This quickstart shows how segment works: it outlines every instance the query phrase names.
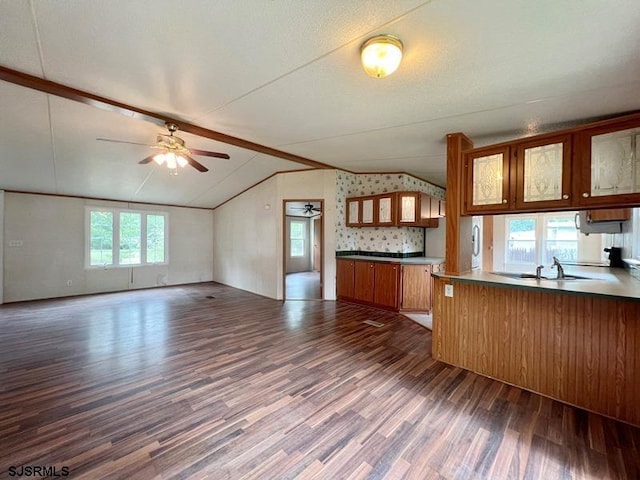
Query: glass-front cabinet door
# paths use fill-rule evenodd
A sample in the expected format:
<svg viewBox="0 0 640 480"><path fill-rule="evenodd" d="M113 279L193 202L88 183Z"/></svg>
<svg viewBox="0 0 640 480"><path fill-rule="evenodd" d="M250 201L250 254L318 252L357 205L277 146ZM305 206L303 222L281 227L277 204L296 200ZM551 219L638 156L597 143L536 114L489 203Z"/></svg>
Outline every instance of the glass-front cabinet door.
<svg viewBox="0 0 640 480"><path fill-rule="evenodd" d="M412 192L402 192L398 194L399 224L414 224L418 222L418 193Z"/></svg>
<svg viewBox="0 0 640 480"><path fill-rule="evenodd" d="M507 211L510 207L509 174L510 148L506 147L473 150L466 153L464 162L467 172L467 181L465 205L465 211L470 212Z"/></svg>
<svg viewBox="0 0 640 480"><path fill-rule="evenodd" d="M387 195L381 195L376 197L375 206L374 206L377 217L375 223L382 226L388 225L392 225L395 223L396 213L396 207L395 203L396 199L395 194L391 194Z"/></svg>
<svg viewBox="0 0 640 480"><path fill-rule="evenodd" d="M360 203L359 199L347 199L346 224L346 226L360 226Z"/></svg>
<svg viewBox="0 0 640 480"><path fill-rule="evenodd" d="M579 148L578 152L581 169L579 200L582 205L610 204L613 200L619 203L636 203L640 201L640 120L634 120L595 128L583 131L578 136Z"/></svg>
<svg viewBox="0 0 640 480"><path fill-rule="evenodd" d="M515 153L516 175L516 209L523 210L528 210L551 207L561 207L570 205L571 178L570 174L571 164L571 135L563 135L536 141L519 143Z"/></svg>
<svg viewBox="0 0 640 480"><path fill-rule="evenodd" d="M374 223L374 198L366 198L361 200L361 208L362 212L361 217L361 226L372 226Z"/></svg>

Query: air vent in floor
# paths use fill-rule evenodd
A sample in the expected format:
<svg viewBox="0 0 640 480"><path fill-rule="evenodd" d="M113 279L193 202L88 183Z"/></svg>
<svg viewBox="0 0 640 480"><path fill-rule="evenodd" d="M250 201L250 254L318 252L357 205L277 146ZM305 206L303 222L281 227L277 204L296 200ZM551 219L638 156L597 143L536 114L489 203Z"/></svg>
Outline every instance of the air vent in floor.
<svg viewBox="0 0 640 480"><path fill-rule="evenodd" d="M371 320L365 320L367 321L363 321L363 323L376 327L380 327L385 326L383 325L385 324L381 323Z"/></svg>

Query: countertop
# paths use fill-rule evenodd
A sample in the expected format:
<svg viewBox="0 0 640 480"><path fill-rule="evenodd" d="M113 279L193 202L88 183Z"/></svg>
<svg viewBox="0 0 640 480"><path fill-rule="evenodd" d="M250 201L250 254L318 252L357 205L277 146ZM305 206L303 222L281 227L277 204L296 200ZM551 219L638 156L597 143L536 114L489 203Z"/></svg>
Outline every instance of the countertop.
<svg viewBox="0 0 640 480"><path fill-rule="evenodd" d="M584 276L591 279L557 280L518 279L501 276L490 272L477 271L467 274L456 276L447 275L442 272L433 274L441 278L464 282L476 282L510 288L517 288L537 290L545 290L551 292L563 292L581 295L592 295L619 299L640 300L640 280L631 276L629 270L620 268L576 266L566 265L564 269L565 274L572 274ZM557 274L556 270L544 269L542 275L555 279Z"/></svg>
<svg viewBox="0 0 640 480"><path fill-rule="evenodd" d="M359 255L348 255L346 256L337 256L336 259L359 260L390 263L423 265L444 263L445 259L442 257L419 257L399 258L383 257Z"/></svg>

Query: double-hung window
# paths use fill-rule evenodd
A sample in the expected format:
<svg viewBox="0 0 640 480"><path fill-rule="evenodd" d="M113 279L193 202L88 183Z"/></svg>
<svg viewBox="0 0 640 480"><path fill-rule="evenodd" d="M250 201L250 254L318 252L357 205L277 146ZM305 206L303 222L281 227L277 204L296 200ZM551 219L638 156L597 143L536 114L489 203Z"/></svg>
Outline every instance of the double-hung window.
<svg viewBox="0 0 640 480"><path fill-rule="evenodd" d="M575 262L586 259L579 254L583 246L574 222L574 212L560 212L554 213L511 215L505 216L505 265L510 268L534 267L539 264L546 265L553 265L553 257L557 257L561 262Z"/></svg>
<svg viewBox="0 0 640 480"><path fill-rule="evenodd" d="M168 263L168 214L164 212L153 212L93 207L87 207L86 219L87 223L86 254L86 263L88 267L98 267L137 266Z"/></svg>

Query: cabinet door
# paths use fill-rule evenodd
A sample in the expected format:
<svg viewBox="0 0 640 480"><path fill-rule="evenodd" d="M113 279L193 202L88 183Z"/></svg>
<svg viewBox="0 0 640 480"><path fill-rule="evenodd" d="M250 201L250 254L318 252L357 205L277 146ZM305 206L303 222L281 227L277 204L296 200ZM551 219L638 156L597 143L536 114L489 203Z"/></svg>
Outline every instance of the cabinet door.
<svg viewBox="0 0 640 480"><path fill-rule="evenodd" d="M571 137L569 134L541 140L519 143L515 151L516 163L516 209L527 210L569 206L571 202L570 194L571 188Z"/></svg>
<svg viewBox="0 0 640 480"><path fill-rule="evenodd" d="M399 265L390 263L374 263L375 282L374 297L373 301L376 305L397 309L398 303Z"/></svg>
<svg viewBox="0 0 640 480"><path fill-rule="evenodd" d="M621 209L609 209L591 210L587 212L587 220L590 222L617 221L628 221L631 217L631 209L627 208L623 208Z"/></svg>
<svg viewBox="0 0 640 480"><path fill-rule="evenodd" d="M414 224L418 223L419 215L419 193L415 192L402 192L398 194L398 225L405 225Z"/></svg>
<svg viewBox="0 0 640 480"><path fill-rule="evenodd" d="M577 152L576 157L576 165L580 165L580 184L578 201L583 205L616 205L626 204L630 205L640 203L640 120L624 121L599 127L588 129L576 135Z"/></svg>
<svg viewBox="0 0 640 480"><path fill-rule="evenodd" d="M470 151L464 155L464 162L467 172L465 207L466 212L508 211L510 207L510 199L509 180L510 148L506 147L483 149Z"/></svg>
<svg viewBox="0 0 640 480"><path fill-rule="evenodd" d="M354 266L355 262L353 260L337 259L336 266L336 278L337 298L354 298L355 272Z"/></svg>
<svg viewBox="0 0 640 480"><path fill-rule="evenodd" d="M374 198L364 198L360 200L361 218L360 220L361 226L373 226L374 222Z"/></svg>
<svg viewBox="0 0 640 480"><path fill-rule="evenodd" d="M382 226L390 226L395 224L397 216L396 198L395 194L389 194L387 195L380 195L375 198L375 204L374 206L376 215L375 224Z"/></svg>
<svg viewBox="0 0 640 480"><path fill-rule="evenodd" d="M347 199L346 220L346 226L360 226L360 203L359 199Z"/></svg>
<svg viewBox="0 0 640 480"><path fill-rule="evenodd" d="M359 261L355 261L355 275L354 298L361 301L373 303L374 299L374 262Z"/></svg>
<svg viewBox="0 0 640 480"><path fill-rule="evenodd" d="M402 265L402 300L401 307L403 310L426 311L430 311L431 297L431 265Z"/></svg>

